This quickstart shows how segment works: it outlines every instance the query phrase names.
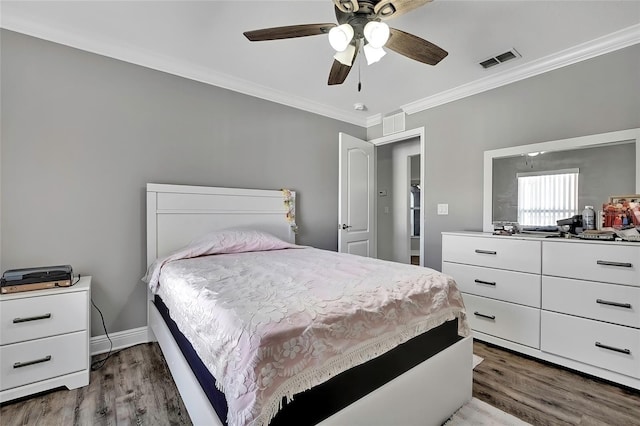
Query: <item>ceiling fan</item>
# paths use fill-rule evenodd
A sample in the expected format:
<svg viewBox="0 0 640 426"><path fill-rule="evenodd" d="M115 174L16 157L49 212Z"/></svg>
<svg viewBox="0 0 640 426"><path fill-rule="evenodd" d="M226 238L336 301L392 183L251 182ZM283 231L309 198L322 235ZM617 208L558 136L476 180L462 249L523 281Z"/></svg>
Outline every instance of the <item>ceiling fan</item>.
<svg viewBox="0 0 640 426"><path fill-rule="evenodd" d="M384 21L405 14L433 0L333 0L338 25L332 23L295 25L262 29L244 32L245 36L251 41L261 41L283 39L328 34L331 45L337 51L328 79L328 85L342 84L348 75L361 47L369 64L376 62L386 53L383 49L383 45L397 53L426 64L435 65L448 55L446 51L432 43L414 35L389 27Z"/></svg>

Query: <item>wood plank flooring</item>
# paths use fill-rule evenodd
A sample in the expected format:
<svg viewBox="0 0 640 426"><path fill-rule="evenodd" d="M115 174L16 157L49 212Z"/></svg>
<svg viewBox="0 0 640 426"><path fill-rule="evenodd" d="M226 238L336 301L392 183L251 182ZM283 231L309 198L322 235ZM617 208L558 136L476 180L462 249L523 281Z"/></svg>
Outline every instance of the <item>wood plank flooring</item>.
<svg viewBox="0 0 640 426"><path fill-rule="evenodd" d="M474 369L473 396L487 403L534 425L602 425L625 426L640 425L640 392L617 386L564 369L507 351L491 345L474 341L474 353L486 359Z"/></svg>
<svg viewBox="0 0 640 426"><path fill-rule="evenodd" d="M157 344L150 343L135 346L115 353L102 369L92 372L90 386L72 391L62 389L3 404L0 410L0 424L4 426L23 425L80 425L192 425ZM485 359L474 371L473 393L475 397L534 425L602 425L625 426L640 425L640 393L596 380L479 342L474 342L474 352Z"/></svg>
<svg viewBox="0 0 640 426"><path fill-rule="evenodd" d="M79 425L192 425L187 412L179 395L159 347L155 342L133 346L113 354L101 369L92 372L89 386L70 391L66 388L3 404L0 410L0 426L24 425L61 426ZM105 355L97 355L94 359L102 359Z"/></svg>

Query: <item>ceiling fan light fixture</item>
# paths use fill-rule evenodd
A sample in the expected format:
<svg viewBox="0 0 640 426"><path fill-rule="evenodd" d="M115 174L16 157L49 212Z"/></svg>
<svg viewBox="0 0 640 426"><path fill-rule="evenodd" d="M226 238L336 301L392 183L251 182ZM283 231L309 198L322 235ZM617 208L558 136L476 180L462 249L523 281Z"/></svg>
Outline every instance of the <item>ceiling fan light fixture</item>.
<svg viewBox="0 0 640 426"><path fill-rule="evenodd" d="M370 21L364 26L363 33L369 45L370 45L374 48L381 48L385 45L389 38L390 32L389 26L385 23L376 21Z"/></svg>
<svg viewBox="0 0 640 426"><path fill-rule="evenodd" d="M379 61L386 54L385 50L381 47L378 48L374 47L370 44L366 44L363 49L368 65L370 65Z"/></svg>
<svg viewBox="0 0 640 426"><path fill-rule="evenodd" d="M334 50L338 52L342 52L349 46L352 39L354 35L354 31L350 24L343 24L332 28L329 32L329 42Z"/></svg>
<svg viewBox="0 0 640 426"><path fill-rule="evenodd" d="M354 44L349 44L344 50L335 54L334 58L342 64L348 66L352 65L356 50Z"/></svg>

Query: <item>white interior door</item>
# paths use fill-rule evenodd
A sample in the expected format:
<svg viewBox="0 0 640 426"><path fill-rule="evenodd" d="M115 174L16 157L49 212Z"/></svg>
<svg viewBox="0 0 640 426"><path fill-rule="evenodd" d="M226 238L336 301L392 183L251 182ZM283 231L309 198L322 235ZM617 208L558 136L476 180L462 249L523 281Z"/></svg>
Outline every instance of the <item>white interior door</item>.
<svg viewBox="0 0 640 426"><path fill-rule="evenodd" d="M339 198L338 251L370 257L376 257L375 223L375 154L374 145L368 142L340 132L339 137Z"/></svg>

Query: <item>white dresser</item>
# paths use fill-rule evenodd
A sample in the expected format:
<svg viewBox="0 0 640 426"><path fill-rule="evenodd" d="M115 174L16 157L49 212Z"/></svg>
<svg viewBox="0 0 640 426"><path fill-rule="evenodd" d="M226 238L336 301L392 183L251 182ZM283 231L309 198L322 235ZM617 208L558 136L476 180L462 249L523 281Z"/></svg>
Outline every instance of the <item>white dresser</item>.
<svg viewBox="0 0 640 426"><path fill-rule="evenodd" d="M640 390L640 243L594 242L572 239L548 239L514 236L494 236L489 233L442 233L442 271L453 276L462 292L474 337L497 345L635 388Z"/></svg>
<svg viewBox="0 0 640 426"><path fill-rule="evenodd" d="M53 388L64 386L70 389L88 385L90 373L89 345L90 331L90 297L91 277L82 277L78 283L70 287L59 288L0 295L0 403Z"/></svg>

